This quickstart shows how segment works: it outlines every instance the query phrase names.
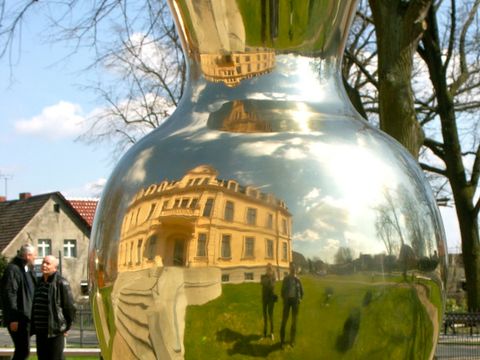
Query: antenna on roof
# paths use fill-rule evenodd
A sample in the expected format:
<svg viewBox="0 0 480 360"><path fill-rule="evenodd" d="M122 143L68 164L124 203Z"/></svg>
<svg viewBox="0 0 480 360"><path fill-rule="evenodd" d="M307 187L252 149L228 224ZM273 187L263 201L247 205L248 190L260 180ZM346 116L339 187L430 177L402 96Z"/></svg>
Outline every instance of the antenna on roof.
<svg viewBox="0 0 480 360"><path fill-rule="evenodd" d="M8 196L8 180L12 179L13 177L13 175L8 174L4 174L0 172L0 179L4 179L4 195L7 200Z"/></svg>

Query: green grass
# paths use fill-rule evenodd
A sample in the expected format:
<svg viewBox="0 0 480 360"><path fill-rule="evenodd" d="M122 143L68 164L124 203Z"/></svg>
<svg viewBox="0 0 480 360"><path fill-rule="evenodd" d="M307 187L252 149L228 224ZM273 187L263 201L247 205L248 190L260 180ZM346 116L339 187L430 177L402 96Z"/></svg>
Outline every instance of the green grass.
<svg viewBox="0 0 480 360"><path fill-rule="evenodd" d="M433 326L417 295L415 288L406 283L399 283L397 278L387 279L388 284L367 276L343 276L323 278L304 276L302 280L305 291L305 297L301 304L297 327L297 336L295 348L281 349L278 342L282 307L281 299L274 309L275 341L262 339L263 321L261 312L260 285L252 283L224 285L222 296L202 306L191 306L187 308L185 336L186 359L251 359L255 358L280 359L331 359L335 358L350 359L423 359L429 357L433 339ZM431 296L437 297L437 291L430 291ZM289 325L287 325L287 342L289 338ZM280 293L280 282L275 292ZM438 302L434 299L433 303L437 306ZM327 297L327 292L333 295Z"/></svg>

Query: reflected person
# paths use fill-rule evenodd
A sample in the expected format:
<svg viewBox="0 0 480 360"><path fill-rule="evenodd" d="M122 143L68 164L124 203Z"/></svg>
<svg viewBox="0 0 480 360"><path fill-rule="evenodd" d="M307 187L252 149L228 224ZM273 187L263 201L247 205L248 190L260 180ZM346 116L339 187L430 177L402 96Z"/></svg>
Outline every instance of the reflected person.
<svg viewBox="0 0 480 360"><path fill-rule="evenodd" d="M60 275L57 271L58 265L58 260L55 256L49 255L43 259L41 267L42 276L38 280L33 300L32 319L33 332L36 334L37 354L39 360L64 360L63 352L65 343L65 337L73 322L76 311L70 286L67 280Z"/></svg>
<svg viewBox="0 0 480 360"><path fill-rule="evenodd" d="M281 346L283 347L285 343L285 329L288 318L291 309L292 314L290 334L290 343L293 347L295 343L296 325L300 302L303 297L303 287L301 281L296 275L295 265L291 262L289 274L283 279L281 294L283 301L283 313L280 333L281 339Z"/></svg>
<svg viewBox="0 0 480 360"><path fill-rule="evenodd" d="M274 291L276 279L271 263L267 263L266 273L261 276L262 294L262 305L264 326L263 331L263 336L267 338L267 332L268 322L270 322L270 332L269 336L272 340L274 339L273 328L273 315L274 305L278 298Z"/></svg>

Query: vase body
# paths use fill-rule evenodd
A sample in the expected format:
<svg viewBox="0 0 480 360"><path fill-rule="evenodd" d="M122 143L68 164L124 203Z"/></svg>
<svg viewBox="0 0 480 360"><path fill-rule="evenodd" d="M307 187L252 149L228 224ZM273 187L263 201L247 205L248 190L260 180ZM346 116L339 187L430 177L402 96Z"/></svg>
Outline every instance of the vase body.
<svg viewBox="0 0 480 360"><path fill-rule="evenodd" d="M356 1L218 0L172 0L170 4L184 47L189 69L189 85L176 112L161 126L132 147L116 167L104 191L94 222L89 258L91 298L102 353L105 359L240 359L261 357L271 359L329 359L432 358L441 323L444 297L445 246L443 229L434 197L417 163L399 144L364 121L353 108L345 93L339 71L346 35L356 9ZM292 288L289 274L292 263L303 290L301 301L298 283Z"/></svg>

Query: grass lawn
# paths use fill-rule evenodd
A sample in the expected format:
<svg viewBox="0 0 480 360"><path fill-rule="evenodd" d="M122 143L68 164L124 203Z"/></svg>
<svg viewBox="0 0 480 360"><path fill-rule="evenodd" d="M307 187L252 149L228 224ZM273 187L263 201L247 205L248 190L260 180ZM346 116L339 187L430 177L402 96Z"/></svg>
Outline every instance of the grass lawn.
<svg viewBox="0 0 480 360"><path fill-rule="evenodd" d="M419 299L415 288L408 283L401 283L394 278L388 279L384 282L365 276L339 276L319 277L303 276L302 281L305 292L305 297L301 304L297 326L297 337L295 347L279 348L279 329L281 321L282 303L280 299L274 310L275 341L261 338L263 327L260 285L256 283L232 284L223 285L222 296L202 306L191 306L187 308L185 336L186 359L252 359L256 358L279 359L331 359L335 358L350 359L423 359L429 356L433 339L433 327L428 315ZM438 291L430 291L430 301L438 306ZM280 293L280 281L275 292ZM287 329L287 342L289 339L289 323Z"/></svg>

